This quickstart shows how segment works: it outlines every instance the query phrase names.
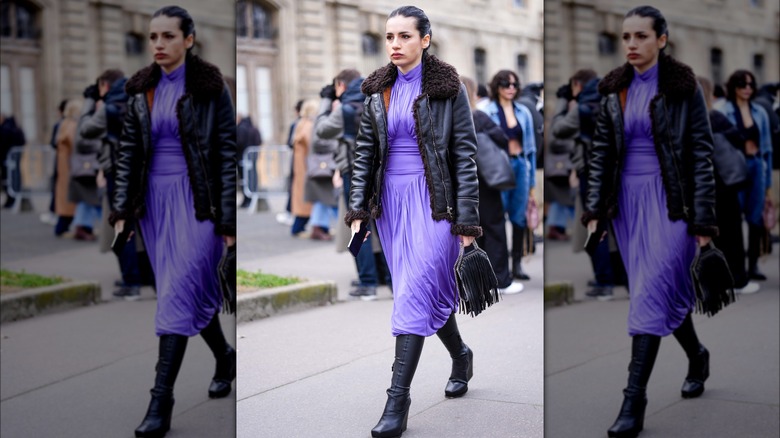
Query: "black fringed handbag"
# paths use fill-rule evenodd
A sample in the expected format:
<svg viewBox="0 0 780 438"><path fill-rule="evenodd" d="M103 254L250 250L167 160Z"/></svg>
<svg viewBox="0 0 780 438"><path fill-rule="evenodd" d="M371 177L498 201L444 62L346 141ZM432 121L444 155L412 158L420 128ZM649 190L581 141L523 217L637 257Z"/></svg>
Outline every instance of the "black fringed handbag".
<svg viewBox="0 0 780 438"><path fill-rule="evenodd" d="M226 245L218 265L217 270L219 279L219 283L223 298L223 313L234 314L236 311L236 277L237 273L236 260L236 244L229 246Z"/></svg>
<svg viewBox="0 0 780 438"><path fill-rule="evenodd" d="M476 241L470 245L470 250L466 251L461 243L458 257L455 264L454 269L459 298L459 312L465 314L469 314L473 317L479 315L484 309L499 301L499 296L497 279L486 253L478 247Z"/></svg>
<svg viewBox="0 0 780 438"><path fill-rule="evenodd" d="M697 313L713 316L731 303L737 301L734 289L734 281L726 260L722 252L716 248L711 241L708 245L701 247L694 259L690 269L696 297L696 304L695 309Z"/></svg>

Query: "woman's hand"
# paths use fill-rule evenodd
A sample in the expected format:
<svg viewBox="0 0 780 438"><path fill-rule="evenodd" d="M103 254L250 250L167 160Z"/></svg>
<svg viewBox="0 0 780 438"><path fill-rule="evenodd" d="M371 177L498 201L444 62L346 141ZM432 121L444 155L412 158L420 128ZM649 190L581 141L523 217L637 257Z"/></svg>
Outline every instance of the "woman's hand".
<svg viewBox="0 0 780 438"><path fill-rule="evenodd" d="M339 189L343 187L343 178L341 177L340 170L336 169L333 175L332 179L332 183L334 187L334 188ZM348 199L347 202L348 204Z"/></svg>
<svg viewBox="0 0 780 438"><path fill-rule="evenodd" d="M700 247L702 247L706 246L711 242L712 238L709 236L702 236L698 235L697 234L696 239Z"/></svg>
<svg viewBox="0 0 780 438"><path fill-rule="evenodd" d="M236 243L236 237L234 236L223 235L224 242L226 243L228 247L234 246Z"/></svg>
<svg viewBox="0 0 780 438"><path fill-rule="evenodd" d="M589 221L587 225L587 231L590 233L595 233L597 229L598 225L598 219L593 219Z"/></svg>
<svg viewBox="0 0 780 438"><path fill-rule="evenodd" d="M361 227L362 221L361 219L355 219L351 224L351 229L353 236L359 232ZM366 231L366 236L363 241L365 242L371 234L371 231Z"/></svg>
<svg viewBox="0 0 780 438"><path fill-rule="evenodd" d="M102 169L101 168L98 172L96 179L97 187L100 188L105 188L107 185L107 181L105 177L104 173Z"/></svg>
<svg viewBox="0 0 780 438"><path fill-rule="evenodd" d="M459 235L462 244L464 248L470 246L474 242L475 238L474 236L467 236L461 235L460 237Z"/></svg>
<svg viewBox="0 0 780 438"><path fill-rule="evenodd" d="M115 223L114 227L115 235L117 235L121 234L124 230L126 223L125 219L120 219ZM128 237L128 241L133 235L135 231L131 231Z"/></svg>

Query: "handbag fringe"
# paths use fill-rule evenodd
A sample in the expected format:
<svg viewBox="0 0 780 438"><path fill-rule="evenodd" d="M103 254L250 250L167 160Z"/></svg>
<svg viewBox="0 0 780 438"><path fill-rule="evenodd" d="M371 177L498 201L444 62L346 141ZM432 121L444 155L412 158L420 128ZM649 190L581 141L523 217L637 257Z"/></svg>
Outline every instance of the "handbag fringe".
<svg viewBox="0 0 780 438"><path fill-rule="evenodd" d="M499 301L499 295L497 279L489 260L486 254L474 244L475 248L467 254L461 254L455 266L456 281L459 294L459 313L469 314L473 317L477 316L488 307Z"/></svg>

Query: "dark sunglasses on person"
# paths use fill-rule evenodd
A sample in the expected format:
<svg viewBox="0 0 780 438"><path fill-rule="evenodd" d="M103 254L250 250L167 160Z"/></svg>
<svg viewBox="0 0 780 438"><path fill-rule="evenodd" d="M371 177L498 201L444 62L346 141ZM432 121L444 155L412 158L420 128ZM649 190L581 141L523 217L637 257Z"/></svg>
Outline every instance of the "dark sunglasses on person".
<svg viewBox="0 0 780 438"><path fill-rule="evenodd" d="M499 83L499 87L502 88L513 88L518 89L518 84L515 82L510 82L507 80L501 80Z"/></svg>
<svg viewBox="0 0 780 438"><path fill-rule="evenodd" d="M749 87L753 89L755 89L753 82L748 82L747 79L742 79L735 82L735 86L738 88L745 88Z"/></svg>

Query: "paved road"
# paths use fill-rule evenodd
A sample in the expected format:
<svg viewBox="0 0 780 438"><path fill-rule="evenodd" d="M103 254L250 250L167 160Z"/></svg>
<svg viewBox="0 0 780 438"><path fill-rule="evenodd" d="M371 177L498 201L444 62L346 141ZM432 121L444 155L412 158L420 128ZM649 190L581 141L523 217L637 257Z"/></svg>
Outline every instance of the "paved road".
<svg viewBox="0 0 780 438"><path fill-rule="evenodd" d="M738 296L738 301L711 318L695 314L694 321L700 340L711 351L711 374L701 399L682 400L679 391L687 370L687 360L679 344L671 336L663 340L649 384L647 413L642 438L752 437L780 437L780 278L778 274L778 245L760 267L769 277L758 294ZM616 291L616 300L605 303L585 300L586 282L591 276L587 254L573 254L569 243L551 242L546 245L546 281L569 280L575 284L577 298L583 301L568 306L547 309L545 313L545 437L603 437L617 415L622 399L621 389L625 386L630 355L630 340L626 332L626 319L629 302L625 288Z"/></svg>
<svg viewBox="0 0 780 438"><path fill-rule="evenodd" d="M2 411L0 434L3 438L50 437L131 437L146 412L157 355L157 340L154 334L154 317L156 302L151 287L142 291L143 300L137 302L107 301L98 305L0 325L0 407ZM114 254L99 254L96 244L54 238L51 227L40 222L37 213L13 214L4 209L0 214L0 229L2 268L51 275L60 275L76 280L93 280L101 282L104 300L110 300L114 281L118 276L118 266ZM203 340L191 339L175 389L176 403L170 437L235 437L235 392L225 399L209 400L207 388L214 371L214 360ZM222 315L221 319L227 337L235 345L235 318ZM34 199L38 212L44 211L46 199Z"/></svg>
<svg viewBox="0 0 780 438"><path fill-rule="evenodd" d="M386 399L385 391L391 378L390 366L393 360L394 343L388 325L393 300L385 287L376 302L352 301L242 324L237 327L239 352L238 437L367 437L380 416ZM468 393L461 399L445 400L443 389L449 375L451 360L437 337L428 337L413 385L409 428L403 437L543 437L543 342L542 245L539 253L529 260L527 269L532 278L523 293L508 297L476 318L459 315L458 320L464 340L475 352L475 374ZM339 297L346 299L350 280L355 277L354 263L347 253L336 254L333 244L291 238L287 228L275 223L273 212L239 216L239 227L242 237L239 252L239 266L284 275L295 275L314 280L334 279L339 286ZM272 200L272 207L276 212L282 208L279 200ZM264 247L274 251L260 251Z"/></svg>

